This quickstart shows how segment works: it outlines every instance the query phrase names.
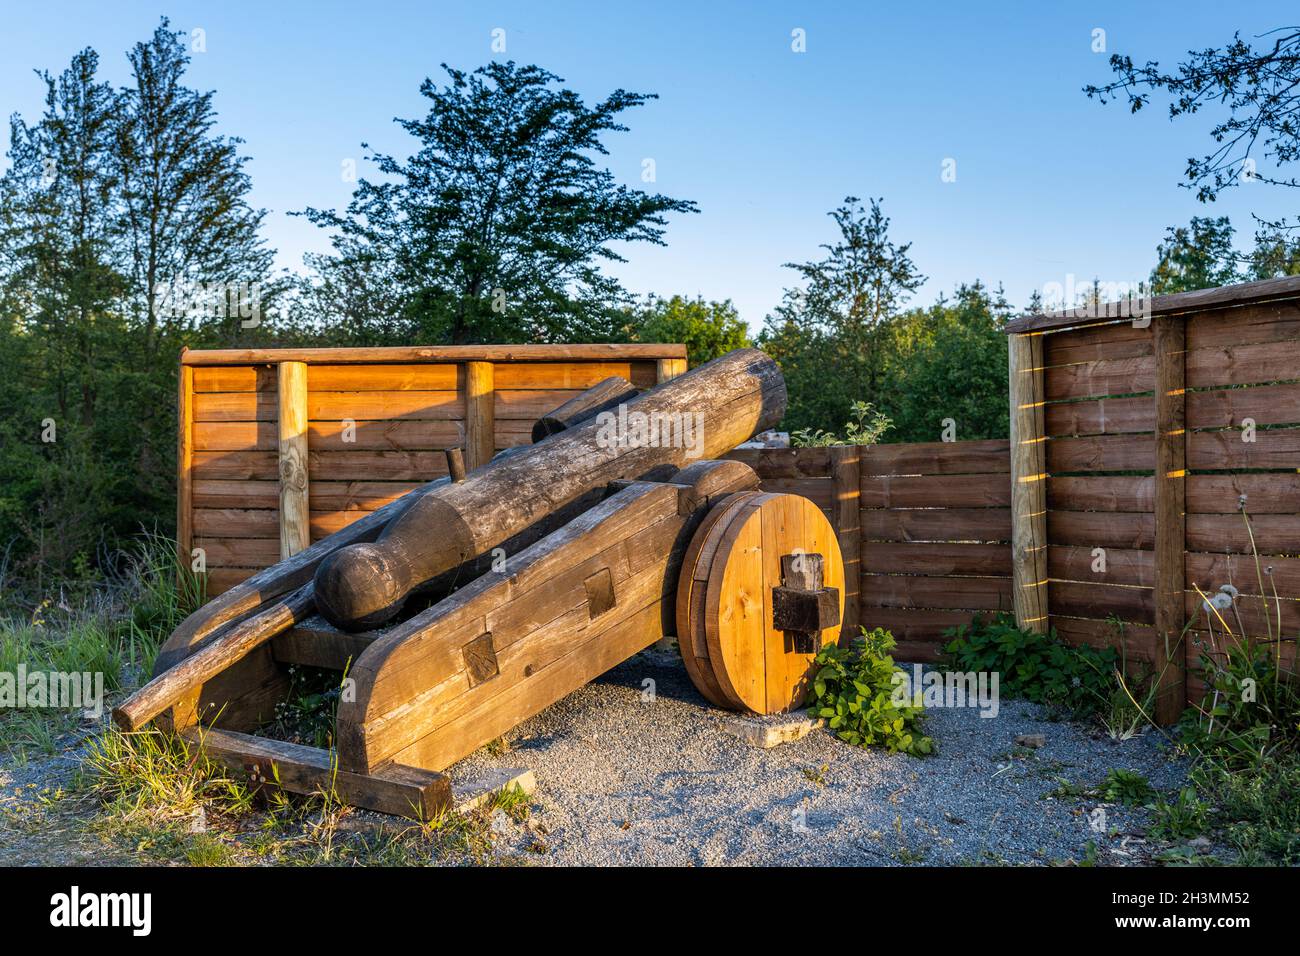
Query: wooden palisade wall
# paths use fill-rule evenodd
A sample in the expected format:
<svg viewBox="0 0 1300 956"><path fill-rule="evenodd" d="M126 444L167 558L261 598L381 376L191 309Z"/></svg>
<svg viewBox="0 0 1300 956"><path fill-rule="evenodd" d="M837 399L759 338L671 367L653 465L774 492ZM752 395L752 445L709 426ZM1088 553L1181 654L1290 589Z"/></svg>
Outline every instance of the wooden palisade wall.
<svg viewBox="0 0 1300 956"><path fill-rule="evenodd" d="M476 346L413 348L184 351L181 358L178 452L178 542L187 565L195 548L203 548L210 597L447 471L443 448L463 446L469 469L484 463L498 450L529 442L533 421L602 379L619 374L642 389L686 371L685 347L678 345L580 345L572 346Z"/></svg>

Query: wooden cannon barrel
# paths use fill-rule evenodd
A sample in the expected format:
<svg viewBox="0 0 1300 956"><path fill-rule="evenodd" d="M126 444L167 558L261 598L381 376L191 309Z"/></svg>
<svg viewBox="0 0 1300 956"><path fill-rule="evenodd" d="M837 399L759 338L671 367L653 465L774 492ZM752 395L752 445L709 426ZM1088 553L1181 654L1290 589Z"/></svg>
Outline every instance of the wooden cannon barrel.
<svg viewBox="0 0 1300 956"><path fill-rule="evenodd" d="M844 565L835 532L823 513L810 500L796 495L749 492L732 495L708 512L685 554L677 594L677 637L687 672L700 693L716 706L765 714L788 712L804 704L810 683L812 662L820 646L837 640L844 602Z"/></svg>
<svg viewBox="0 0 1300 956"><path fill-rule="evenodd" d="M541 417L534 423L531 433L532 442L537 443L552 435L557 434L631 400L639 394L638 389L623 377L613 376L605 379Z"/></svg>
<svg viewBox="0 0 1300 956"><path fill-rule="evenodd" d="M507 458L495 459L460 482L411 493L416 499L401 517L388 525L374 544L359 544L336 551L322 562L314 577L318 609L329 622L348 631L376 626L393 618L413 591L501 546L515 552L591 504L609 483L681 468L693 460L721 457L757 432L775 426L784 414L787 394L781 372L771 357L756 349L740 349L723 356L641 394L620 408L612 423L603 416L583 422Z"/></svg>

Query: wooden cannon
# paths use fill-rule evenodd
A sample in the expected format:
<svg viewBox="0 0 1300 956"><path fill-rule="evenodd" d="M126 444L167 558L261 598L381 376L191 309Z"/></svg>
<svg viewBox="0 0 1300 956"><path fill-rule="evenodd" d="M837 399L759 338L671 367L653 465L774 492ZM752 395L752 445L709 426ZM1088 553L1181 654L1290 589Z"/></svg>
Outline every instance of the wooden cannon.
<svg viewBox="0 0 1300 956"><path fill-rule="evenodd" d="M604 382L539 421L536 444L501 454L467 476L451 454L451 476L428 484L226 592L191 615L162 646L152 680L113 711L118 726L134 731L154 720L256 781L308 793L332 787L347 803L391 813L425 818L448 804L451 784L441 771L592 679L666 636L676 634L691 681L716 706L767 714L798 707L805 696L810 662L821 644L836 639L843 605L843 564L833 531L821 511L799 496L761 493L752 468L720 457L755 433L776 426L785 411L785 384L773 360L755 349L731 353L641 394L619 380ZM254 735L287 691L287 664L302 664L344 671L333 752Z"/></svg>

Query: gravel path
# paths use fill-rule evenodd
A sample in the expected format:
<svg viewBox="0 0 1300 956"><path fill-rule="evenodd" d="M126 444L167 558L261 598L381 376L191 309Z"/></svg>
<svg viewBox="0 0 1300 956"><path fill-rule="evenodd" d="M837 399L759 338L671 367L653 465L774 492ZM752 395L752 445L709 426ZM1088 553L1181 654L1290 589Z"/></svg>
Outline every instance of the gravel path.
<svg viewBox="0 0 1300 956"><path fill-rule="evenodd" d="M652 650L632 659L514 730L508 737L511 751L495 757L482 750L450 770L453 776L504 767L530 767L538 780L532 819L524 831L500 821L501 849L540 864L828 865L843 864L1048 864L1084 859L1093 840L1099 863L1142 863L1148 851L1140 837L1147 812L1105 805L1105 833L1090 827L1097 801L1042 798L1062 782L1095 787L1112 768L1136 769L1161 791L1181 785L1186 769L1163 754L1158 733L1117 743L1081 725L1046 721L1036 705L1004 700L997 718L981 719L975 709L931 710L925 729L937 742L938 754L924 760L850 747L823 730L769 750L753 748L721 729L725 715L708 707L689 682L676 656ZM1046 746L1033 752L1015 746L1016 735L1045 734ZM654 680L654 700L643 700L643 680Z"/></svg>

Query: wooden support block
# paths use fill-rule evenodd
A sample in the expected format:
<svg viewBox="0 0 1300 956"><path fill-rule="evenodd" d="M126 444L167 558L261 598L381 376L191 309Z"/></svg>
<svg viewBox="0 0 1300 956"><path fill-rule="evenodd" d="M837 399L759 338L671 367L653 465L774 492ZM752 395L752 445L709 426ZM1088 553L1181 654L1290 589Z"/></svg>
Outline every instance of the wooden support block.
<svg viewBox="0 0 1300 956"><path fill-rule="evenodd" d="M1046 442L1044 417L1043 346L1041 334L1014 334L1009 336L1010 425L1013 602L1018 626L1041 633L1048 631L1047 568Z"/></svg>
<svg viewBox="0 0 1300 956"><path fill-rule="evenodd" d="M493 362L483 361L468 361L464 367L465 444L467 470L471 471L489 463L495 453L495 371Z"/></svg>
<svg viewBox="0 0 1300 956"><path fill-rule="evenodd" d="M484 806L498 793L508 788L517 787L530 796L536 789L536 779L532 770L518 768L504 768L491 770L469 777L457 777L452 783L453 805L458 813L467 814Z"/></svg>
<svg viewBox="0 0 1300 956"><path fill-rule="evenodd" d="M687 358L663 358L656 360L656 380L659 385L683 374L687 371Z"/></svg>
<svg viewBox="0 0 1300 956"><path fill-rule="evenodd" d="M343 802L365 809L427 821L451 805L452 795L449 778L440 773L389 763L368 774L351 773L336 767L327 750L222 730L189 728L180 734L186 742L199 748L212 759L237 772L245 773L254 785L274 787L306 795L333 789Z"/></svg>
<svg viewBox="0 0 1300 956"><path fill-rule="evenodd" d="M844 608L839 641L845 644L859 635L861 576L861 501L860 446L831 446L830 451L830 464L833 489L833 502L830 518L835 528L844 564Z"/></svg>
<svg viewBox="0 0 1300 956"><path fill-rule="evenodd" d="M301 665L342 671L358 658L381 635L374 632L345 632L332 627L321 617L315 616L271 639L273 657L278 663Z"/></svg>
<svg viewBox="0 0 1300 956"><path fill-rule="evenodd" d="M305 550L310 544L310 509L308 475L308 420L307 365L302 362L281 362L278 367L278 456L280 555L282 561Z"/></svg>
<svg viewBox="0 0 1300 956"><path fill-rule="evenodd" d="M766 749L797 740L825 725L825 720L808 718L799 714L788 714L763 718L745 717L726 717L721 722L722 729L754 747Z"/></svg>
<svg viewBox="0 0 1300 956"><path fill-rule="evenodd" d="M1154 516L1155 520L1155 585L1156 669L1159 680L1154 714L1158 723L1171 724L1178 720L1186 704L1186 649L1181 642L1185 615L1185 520L1187 448L1185 387L1186 379L1186 325L1182 316L1157 316L1153 325L1156 366L1155 399L1156 408Z"/></svg>

